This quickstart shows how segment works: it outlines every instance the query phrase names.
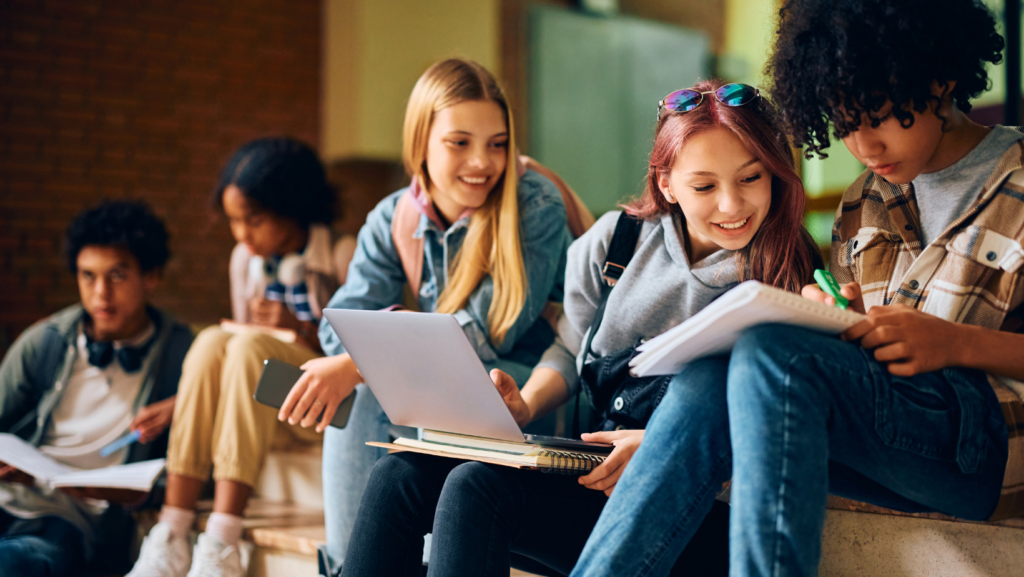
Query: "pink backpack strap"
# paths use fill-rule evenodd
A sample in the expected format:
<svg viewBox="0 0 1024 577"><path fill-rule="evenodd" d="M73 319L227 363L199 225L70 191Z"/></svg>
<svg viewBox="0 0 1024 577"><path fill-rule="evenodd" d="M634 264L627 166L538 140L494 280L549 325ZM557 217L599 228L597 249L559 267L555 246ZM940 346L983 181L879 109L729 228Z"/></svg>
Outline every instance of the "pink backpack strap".
<svg viewBox="0 0 1024 577"><path fill-rule="evenodd" d="M533 170L552 181L560 191L566 208L568 226L573 237L578 238L594 224L595 220L592 214L583 202L567 183L553 171L527 156L520 155L517 164L517 171L520 177L528 169Z"/></svg>
<svg viewBox="0 0 1024 577"><path fill-rule="evenodd" d="M406 275L407 281L414 295L418 295L419 290L422 280L422 269L424 258L424 238L415 238L414 235L419 225L421 214L414 204L410 187L410 191L402 195L396 205L391 224L392 239Z"/></svg>

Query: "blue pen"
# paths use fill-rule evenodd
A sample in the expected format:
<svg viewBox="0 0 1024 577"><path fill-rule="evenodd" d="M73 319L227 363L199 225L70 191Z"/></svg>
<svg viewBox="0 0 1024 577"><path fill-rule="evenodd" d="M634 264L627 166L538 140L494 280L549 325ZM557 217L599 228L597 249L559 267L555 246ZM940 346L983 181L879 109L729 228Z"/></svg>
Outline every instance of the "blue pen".
<svg viewBox="0 0 1024 577"><path fill-rule="evenodd" d="M116 440L102 448L100 452L101 456L106 457L118 450L137 441L141 438L141 430L135 430L130 433Z"/></svg>

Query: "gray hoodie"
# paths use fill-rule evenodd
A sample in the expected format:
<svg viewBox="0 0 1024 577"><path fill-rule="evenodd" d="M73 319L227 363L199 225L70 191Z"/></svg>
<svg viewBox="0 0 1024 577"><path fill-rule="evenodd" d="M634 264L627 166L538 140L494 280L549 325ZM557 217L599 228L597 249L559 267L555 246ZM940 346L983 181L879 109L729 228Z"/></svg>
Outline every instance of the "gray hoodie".
<svg viewBox="0 0 1024 577"><path fill-rule="evenodd" d="M722 249L693 265L688 262L684 245L681 219L670 214L644 221L633 258L609 295L603 321L592 343L592 352L598 356L605 356L636 345L639 340L652 338L683 322L739 283L733 251ZM620 212L615 211L603 215L588 232L573 243L568 252L565 282L564 316L558 327L559 339L546 351L539 365L559 371L565 379L570 395L576 390L579 372L585 362L583 348L603 292L608 289L601 272Z"/></svg>

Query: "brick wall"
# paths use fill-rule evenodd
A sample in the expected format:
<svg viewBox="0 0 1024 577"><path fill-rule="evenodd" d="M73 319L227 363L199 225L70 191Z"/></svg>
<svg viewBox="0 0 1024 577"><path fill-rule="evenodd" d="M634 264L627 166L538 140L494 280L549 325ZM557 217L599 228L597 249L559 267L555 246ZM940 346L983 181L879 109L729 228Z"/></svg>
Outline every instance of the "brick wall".
<svg viewBox="0 0 1024 577"><path fill-rule="evenodd" d="M187 322L206 323L229 315L227 261L233 244L225 220L211 209L209 197L219 169L235 148L251 138L283 133L319 145L321 4L318 0L264 0L64 1L0 0L0 341L0 356L28 324L77 300L77 286L59 256L62 232L74 214L104 198L144 198L169 225L173 256L154 302Z"/></svg>

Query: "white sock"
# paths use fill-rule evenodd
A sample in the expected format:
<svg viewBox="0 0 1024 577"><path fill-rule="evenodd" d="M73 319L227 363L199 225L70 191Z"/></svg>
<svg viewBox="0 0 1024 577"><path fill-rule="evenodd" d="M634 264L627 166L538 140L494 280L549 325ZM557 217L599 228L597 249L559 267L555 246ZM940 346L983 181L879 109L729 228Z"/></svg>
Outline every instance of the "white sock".
<svg viewBox="0 0 1024 577"><path fill-rule="evenodd" d="M161 510L159 521L168 525L172 534L178 537L187 538L196 516L195 511L164 505Z"/></svg>
<svg viewBox="0 0 1024 577"><path fill-rule="evenodd" d="M240 540L242 532L242 517L223 513L214 512L210 516L207 522L205 534L214 537L221 542L228 546L237 546Z"/></svg>

